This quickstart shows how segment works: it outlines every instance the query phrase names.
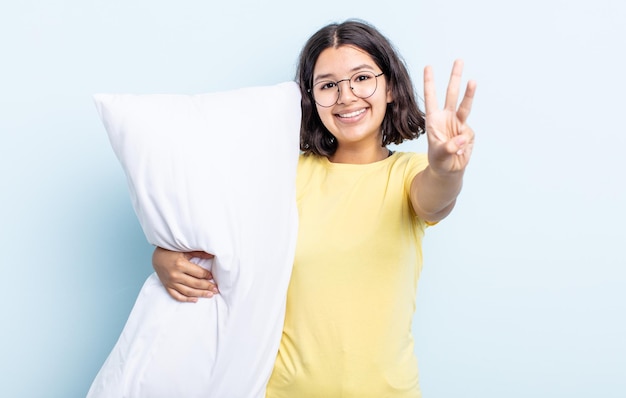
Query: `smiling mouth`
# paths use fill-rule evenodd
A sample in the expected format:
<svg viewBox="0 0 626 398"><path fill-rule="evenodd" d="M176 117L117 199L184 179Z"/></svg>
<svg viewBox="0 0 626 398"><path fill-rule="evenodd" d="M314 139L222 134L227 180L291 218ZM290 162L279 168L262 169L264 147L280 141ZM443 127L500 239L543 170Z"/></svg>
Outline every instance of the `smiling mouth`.
<svg viewBox="0 0 626 398"><path fill-rule="evenodd" d="M344 114L337 114L338 117L343 118L352 118L357 116L365 112L367 110L365 108L352 112Z"/></svg>

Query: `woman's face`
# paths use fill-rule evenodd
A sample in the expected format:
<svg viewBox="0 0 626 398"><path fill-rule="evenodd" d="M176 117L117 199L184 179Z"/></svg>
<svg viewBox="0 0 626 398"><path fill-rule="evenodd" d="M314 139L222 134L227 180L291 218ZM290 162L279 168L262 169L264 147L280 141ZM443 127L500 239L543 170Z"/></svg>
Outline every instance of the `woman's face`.
<svg viewBox="0 0 626 398"><path fill-rule="evenodd" d="M359 98L351 88L349 79L359 72L371 72L374 76L383 73L369 54L357 47L346 45L335 48L328 48L323 51L318 58L313 71L313 86L322 81L338 82L339 93L336 103L328 107L323 107L316 103L316 107L322 122L327 129L331 132L338 142L338 150L343 147L359 145L375 145L380 148L381 142L381 125L385 115L387 106L393 99L386 83L385 75L374 77L370 75L376 82L376 90L372 95L366 98ZM331 84L332 90L338 89Z"/></svg>

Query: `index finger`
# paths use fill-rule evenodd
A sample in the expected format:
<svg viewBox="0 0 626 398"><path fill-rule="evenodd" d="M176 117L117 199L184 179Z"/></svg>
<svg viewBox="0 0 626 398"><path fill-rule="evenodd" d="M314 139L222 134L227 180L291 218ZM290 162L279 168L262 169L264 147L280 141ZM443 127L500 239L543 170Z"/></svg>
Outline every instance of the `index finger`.
<svg viewBox="0 0 626 398"><path fill-rule="evenodd" d="M467 119L470 113L476 89L476 82L472 80L468 82L464 97L461 103L457 112L457 116L460 121L464 123Z"/></svg>

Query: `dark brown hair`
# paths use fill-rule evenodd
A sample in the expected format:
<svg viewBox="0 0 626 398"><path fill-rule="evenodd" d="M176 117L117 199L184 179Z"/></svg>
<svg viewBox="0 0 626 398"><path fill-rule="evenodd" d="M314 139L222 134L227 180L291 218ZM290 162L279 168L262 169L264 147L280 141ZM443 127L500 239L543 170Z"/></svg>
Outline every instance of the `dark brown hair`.
<svg viewBox="0 0 626 398"><path fill-rule="evenodd" d="M388 39L370 24L357 20L348 20L342 23L329 24L318 31L307 41L300 54L296 79L300 87L302 98L302 118L300 136L300 147L303 152L326 156L333 155L337 148L337 142L321 121L315 103L309 90L312 86L314 67L320 54L327 48L349 45L354 46L368 53L383 72L388 85L392 91L393 102L388 104L382 127L382 138L381 145L385 146L392 143L399 144L405 140L415 139L424 133L425 126L424 113L418 108L412 83L404 62Z"/></svg>

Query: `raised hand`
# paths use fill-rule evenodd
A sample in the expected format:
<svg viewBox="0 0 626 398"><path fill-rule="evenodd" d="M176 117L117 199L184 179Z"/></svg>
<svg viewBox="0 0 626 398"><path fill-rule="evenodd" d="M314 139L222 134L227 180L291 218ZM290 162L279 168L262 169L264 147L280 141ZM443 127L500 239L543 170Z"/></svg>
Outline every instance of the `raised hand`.
<svg viewBox="0 0 626 398"><path fill-rule="evenodd" d="M426 123L426 129L428 141L428 153L429 163L434 172L441 174L463 172L468 163L472 153L474 142L474 133L467 123L467 119L470 113L476 88L476 82L469 80L461 104L457 108L463 65L463 61L455 60L446 94L445 103L443 109L439 109L436 94L434 78L432 67L428 66L424 69L424 88Z"/></svg>

